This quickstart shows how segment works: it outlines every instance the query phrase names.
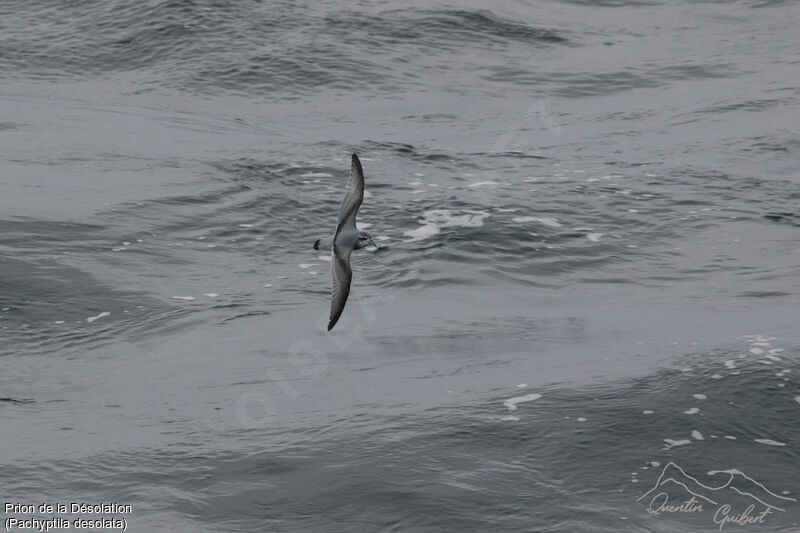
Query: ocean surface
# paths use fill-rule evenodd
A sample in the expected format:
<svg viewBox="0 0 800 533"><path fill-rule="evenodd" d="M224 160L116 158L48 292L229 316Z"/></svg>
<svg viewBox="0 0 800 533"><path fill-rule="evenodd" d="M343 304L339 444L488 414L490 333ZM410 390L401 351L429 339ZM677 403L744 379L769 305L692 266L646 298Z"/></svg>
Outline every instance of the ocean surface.
<svg viewBox="0 0 800 533"><path fill-rule="evenodd" d="M800 3L791 1L512 0L488 7L485 2L123 0L0 1L0 470L3 529L35 531L39 520L93 520L110 532L122 520L129 531L212 532L800 532L800 30ZM343 317L332 333L325 332L330 303L330 258L311 244L333 231L353 151L361 156L368 190L358 220L380 246L353 253L353 287ZM652 495L692 487L704 509L664 510ZM110 506L72 511L71 503ZM669 493L671 505L691 498Z"/></svg>

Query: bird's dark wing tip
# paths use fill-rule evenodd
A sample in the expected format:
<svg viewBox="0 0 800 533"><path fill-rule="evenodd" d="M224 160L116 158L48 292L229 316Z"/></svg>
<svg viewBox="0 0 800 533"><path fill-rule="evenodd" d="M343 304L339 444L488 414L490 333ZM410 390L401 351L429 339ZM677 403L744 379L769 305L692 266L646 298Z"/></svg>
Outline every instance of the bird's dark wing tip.
<svg viewBox="0 0 800 533"><path fill-rule="evenodd" d="M320 239L317 239L314 243L313 247L314 247L315 250L317 250L319 249Z"/></svg>
<svg viewBox="0 0 800 533"><path fill-rule="evenodd" d="M354 167L358 172L363 174L363 170L359 159L356 153L353 153L352 156L351 161L352 167Z"/></svg>

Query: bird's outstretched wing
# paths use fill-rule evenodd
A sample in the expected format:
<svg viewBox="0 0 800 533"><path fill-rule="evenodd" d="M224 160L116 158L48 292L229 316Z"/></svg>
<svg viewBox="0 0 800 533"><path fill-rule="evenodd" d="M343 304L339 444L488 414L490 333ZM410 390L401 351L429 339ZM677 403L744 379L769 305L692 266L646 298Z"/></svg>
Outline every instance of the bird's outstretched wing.
<svg viewBox="0 0 800 533"><path fill-rule="evenodd" d="M364 177L362 168L358 155L352 154L351 168L345 196L340 207L338 218L337 226L334 239L342 229L349 231L357 231L356 224L356 216L359 208L363 200L364 190Z"/></svg>
<svg viewBox="0 0 800 533"><path fill-rule="evenodd" d="M328 329L329 332L337 323L344 309L350 290L352 276L352 272L350 262L351 249L346 248L342 249L334 244L331 263L332 283L331 308Z"/></svg>

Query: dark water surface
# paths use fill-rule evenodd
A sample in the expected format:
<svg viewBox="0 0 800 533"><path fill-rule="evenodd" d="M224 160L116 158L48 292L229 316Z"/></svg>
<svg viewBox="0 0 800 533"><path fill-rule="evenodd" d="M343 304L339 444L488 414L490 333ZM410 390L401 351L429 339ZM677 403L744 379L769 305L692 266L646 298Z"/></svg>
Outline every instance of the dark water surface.
<svg viewBox="0 0 800 533"><path fill-rule="evenodd" d="M648 493L663 471L716 487L732 476L773 511L760 523L724 525L723 531L800 531L800 246L800 32L800 3L776 1L696 2L515 0L487 10L484 3L142 1L34 2L0 1L0 460L4 503L113 502L133 508L126 517L130 531L540 531L544 532L719 531L713 510L727 503L739 514L752 501L740 493L702 492L716 503L699 512L648 513ZM354 285L343 319L332 333L324 333L329 304L329 259L310 245L332 230L353 150L363 159L368 193L358 219L381 246L353 255ZM6 512L2 518L59 515Z"/></svg>

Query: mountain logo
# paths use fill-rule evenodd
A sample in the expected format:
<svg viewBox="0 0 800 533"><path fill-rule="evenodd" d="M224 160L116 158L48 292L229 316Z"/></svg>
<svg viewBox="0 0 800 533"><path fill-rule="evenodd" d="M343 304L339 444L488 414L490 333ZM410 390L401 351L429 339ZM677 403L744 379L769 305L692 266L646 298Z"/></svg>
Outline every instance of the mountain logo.
<svg viewBox="0 0 800 533"><path fill-rule="evenodd" d="M797 503L797 499L785 495L777 494L738 469L718 471L709 471L709 475L727 474L727 480L716 486L707 484L688 474L679 466L672 461L665 465L653 487L638 498L638 502L644 501L648 503L647 512L658 516L664 513L702 513L713 510L713 522L719 526L721 532L726 524L747 525L765 523L768 516L774 513L785 512L790 505Z"/></svg>

